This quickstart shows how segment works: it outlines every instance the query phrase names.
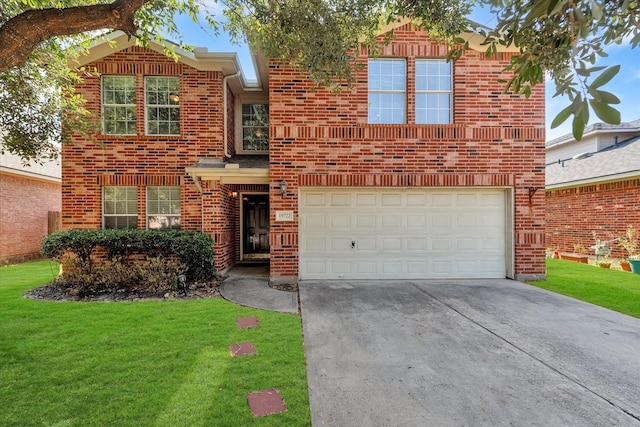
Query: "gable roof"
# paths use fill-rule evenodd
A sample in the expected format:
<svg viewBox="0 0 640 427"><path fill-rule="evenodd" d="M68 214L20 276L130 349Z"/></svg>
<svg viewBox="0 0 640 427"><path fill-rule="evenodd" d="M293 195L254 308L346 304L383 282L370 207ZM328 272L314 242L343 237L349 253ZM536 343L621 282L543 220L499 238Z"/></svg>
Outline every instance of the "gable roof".
<svg viewBox="0 0 640 427"><path fill-rule="evenodd" d="M546 176L545 183L547 189L552 189L614 181L627 178L640 177L640 136L636 136L598 152L584 154L572 159L546 165Z"/></svg>
<svg viewBox="0 0 640 427"><path fill-rule="evenodd" d="M489 46L487 45L483 45L485 38L479 33L475 31L461 32L461 34L458 36L469 43L469 48L475 51L484 53ZM378 34L384 34L408 24L413 24L413 21L409 18L402 18L388 24L382 25ZM517 53L521 51L516 45L507 46L496 44L496 48L497 52L508 52ZM472 21L471 22L477 27L489 31L490 28Z"/></svg>
<svg viewBox="0 0 640 427"><path fill-rule="evenodd" d="M220 71L226 76L238 74L238 79L232 79L229 84L233 87L235 92L246 89L251 90L261 89L268 81L268 66L262 54L252 54L253 65L256 70L257 82L249 81L245 78L239 57L236 52L209 52L207 48L197 47L190 51L181 48L170 40L164 40L168 44L174 44L174 51L178 57L178 61L199 70L214 71ZM130 37L122 31L115 31L98 38L90 45L87 52L75 59L70 59L69 64L74 67L79 67L99 60L113 54L137 45L136 37ZM165 49L163 45L154 41L150 41L147 48L164 55Z"/></svg>

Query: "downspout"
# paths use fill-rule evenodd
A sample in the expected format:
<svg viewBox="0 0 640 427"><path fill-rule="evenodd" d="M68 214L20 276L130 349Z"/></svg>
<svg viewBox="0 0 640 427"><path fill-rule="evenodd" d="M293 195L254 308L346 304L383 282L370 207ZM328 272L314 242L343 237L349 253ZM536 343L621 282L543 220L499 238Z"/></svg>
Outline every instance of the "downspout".
<svg viewBox="0 0 640 427"><path fill-rule="evenodd" d="M231 157L228 151L227 143L228 139L227 133L228 131L228 120L227 97L227 81L228 79L237 77L241 74L241 70L235 73L224 77L223 80L223 132L224 132L223 137L224 155L225 159Z"/></svg>

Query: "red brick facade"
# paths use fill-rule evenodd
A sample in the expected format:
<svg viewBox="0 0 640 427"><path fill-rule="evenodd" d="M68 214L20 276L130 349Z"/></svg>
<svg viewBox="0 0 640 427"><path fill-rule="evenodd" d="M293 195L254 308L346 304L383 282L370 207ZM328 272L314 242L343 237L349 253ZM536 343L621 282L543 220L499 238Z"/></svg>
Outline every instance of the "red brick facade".
<svg viewBox="0 0 640 427"><path fill-rule="evenodd" d="M211 233L215 240L216 262L218 270L225 270L240 260L241 236L240 199L232 193L270 193L270 242L271 276L275 279L289 280L298 277L298 191L300 187L322 186L341 187L491 187L511 189L513 196L513 249L515 253L515 276L519 278L544 276L544 191L533 191L544 186L544 89L541 85L533 89L530 99L502 92L501 71L509 62L511 54L501 53L490 59L475 51L466 52L453 66L453 125L416 125L413 110L415 58L444 57L447 48L430 42L426 34L406 26L396 30L396 40L382 49L381 56L406 58L407 64L407 125L368 125L367 66L358 74L353 88L337 94L322 88L315 88L307 78L294 70L275 64L270 65L268 88L270 120L269 184L239 180L235 183L211 178L200 179L184 171L202 158L224 159L224 124L223 71L201 71L182 62L177 63L149 49L130 47L84 66L103 75L114 74L135 75L137 84L137 136L97 135L90 138L76 137L74 144L63 148L63 228L98 228L102 226L102 187L117 185L138 187L138 228L146 227L145 187L150 186L181 186L181 227ZM180 78L180 105L181 135L177 137L145 136L143 80L147 75L172 75ZM78 89L87 99L89 109L98 113L101 107L100 76L92 73ZM234 155L234 98L240 94L229 89L227 99L227 154ZM294 211L294 222L275 222L275 211ZM289 183L288 197L281 196L278 182L283 179ZM363 53L361 60L366 66L367 57Z"/></svg>
<svg viewBox="0 0 640 427"><path fill-rule="evenodd" d="M515 275L520 278L544 275L544 190L530 194L529 188L544 188L544 91L541 85L535 88L529 100L512 94L503 94L498 78L504 78L501 71L509 62L510 54L498 54L497 58L485 59L481 53L469 51L454 65L454 125L416 125L413 115L412 92L414 87L412 73L416 58L445 56L446 48L430 42L426 34L407 27L396 30L394 43L381 50L381 56L407 58L407 125L367 125L367 67L358 74L354 88L337 95L325 89L313 88L309 80L287 67L273 65L270 70L270 120L271 128L270 159L272 225L271 230L271 276L297 277L298 271L297 245L298 227L297 221L280 223L274 221L273 213L278 210L290 210L297 217L298 201L296 195L299 186L365 187L455 187L492 186L513 188L515 211ZM280 179L287 180L292 197L280 198L277 184ZM361 59L366 65L367 58L364 54Z"/></svg>
<svg viewBox="0 0 640 427"><path fill-rule="evenodd" d="M614 182L595 184L563 189L547 190L546 195L546 229L547 249L555 251L572 253L583 248L593 255L589 248L595 243L593 233L594 231L598 240L608 241L625 235L628 226L633 225L636 230L640 230L640 223L638 219L637 210L640 205L640 179L636 178ZM612 257L624 257L629 256L619 244L611 244Z"/></svg>
<svg viewBox="0 0 640 427"><path fill-rule="evenodd" d="M61 212L61 202L60 183L55 181L33 178L17 174L5 173L0 173L0 265L10 263L23 261L40 257L40 250L43 238L48 234L48 212Z"/></svg>

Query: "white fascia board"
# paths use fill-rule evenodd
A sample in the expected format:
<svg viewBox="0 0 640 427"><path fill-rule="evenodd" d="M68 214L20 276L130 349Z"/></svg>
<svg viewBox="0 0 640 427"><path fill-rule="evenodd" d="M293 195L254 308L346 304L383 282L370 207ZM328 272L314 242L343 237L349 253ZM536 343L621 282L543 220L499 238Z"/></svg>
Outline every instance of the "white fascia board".
<svg viewBox="0 0 640 427"><path fill-rule="evenodd" d="M5 173L38 180L43 181L51 182L60 184L62 180L61 177L57 177L53 176L40 174L12 168L8 167L0 166L0 173Z"/></svg>
<svg viewBox="0 0 640 427"><path fill-rule="evenodd" d="M206 71L221 71L225 75L230 75L243 70L237 53L233 52L210 52L205 48L196 48L192 51L185 50L176 45L173 50L178 56L178 61L199 70ZM97 61L105 57L136 45L136 37L130 37L122 31L115 31L96 40L89 48L87 53L75 59L70 60L70 65L78 67ZM156 52L164 55L164 47L160 44L154 41L150 41L147 47ZM255 84L248 84L242 73L241 83L243 87L251 87ZM168 40L167 43L173 43Z"/></svg>
<svg viewBox="0 0 640 427"><path fill-rule="evenodd" d="M194 180L198 178L203 181L219 181L223 184L269 184L269 169L257 169L221 168L188 167L184 169Z"/></svg>
<svg viewBox="0 0 640 427"><path fill-rule="evenodd" d="M625 180L637 178L640 178L640 170L636 170L623 173L611 175L596 177L573 181L551 184L545 186L545 190L552 190L584 186L586 185L601 184Z"/></svg>

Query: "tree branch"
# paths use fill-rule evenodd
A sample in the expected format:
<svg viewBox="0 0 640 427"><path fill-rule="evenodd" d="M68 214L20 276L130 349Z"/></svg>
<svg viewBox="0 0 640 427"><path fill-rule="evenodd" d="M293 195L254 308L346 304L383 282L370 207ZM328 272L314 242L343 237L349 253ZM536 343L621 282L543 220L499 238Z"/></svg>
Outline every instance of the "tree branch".
<svg viewBox="0 0 640 427"><path fill-rule="evenodd" d="M0 72L4 72L11 68L24 65L32 51L41 43L55 36L62 36L103 29L121 30L130 35L135 35L137 29L134 20L134 13L150 0L117 0L112 3L56 9L34 9L26 11L12 18L0 27L0 45L4 53L0 56Z"/></svg>

